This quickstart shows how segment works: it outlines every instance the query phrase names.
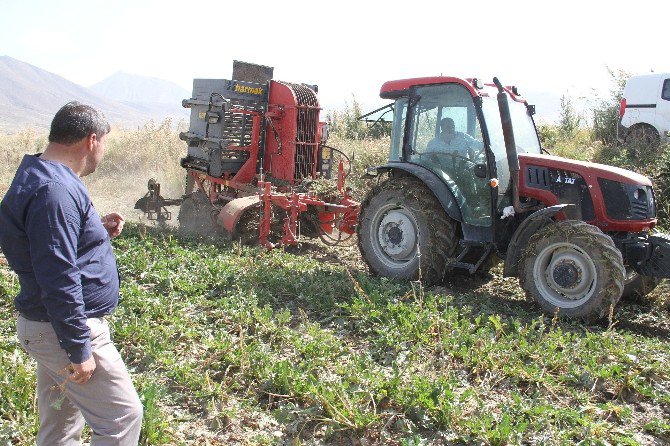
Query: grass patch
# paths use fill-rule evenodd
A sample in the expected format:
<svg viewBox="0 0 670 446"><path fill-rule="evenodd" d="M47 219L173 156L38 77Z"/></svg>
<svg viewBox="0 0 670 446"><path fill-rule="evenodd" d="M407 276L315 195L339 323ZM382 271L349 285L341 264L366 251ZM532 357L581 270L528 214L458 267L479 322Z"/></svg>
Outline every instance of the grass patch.
<svg viewBox="0 0 670 446"><path fill-rule="evenodd" d="M423 290L414 285L369 277L362 271L278 250L268 252L129 225L123 237L114 241L122 280L122 300L111 321L113 336L133 376L146 410L141 444L315 444L345 444L353 439L382 444L501 444L536 443L643 444L668 439L667 415L670 407L668 316L663 308L653 307L640 312L630 305L621 306L614 326L590 326L541 316L536 306L525 304L515 283L495 275L491 282L461 276L445 287ZM36 415L33 403L34 367L14 341L11 296L18 286L4 265L0 281L4 295L1 311L3 366L0 375L2 440L20 444L34 442Z"/></svg>

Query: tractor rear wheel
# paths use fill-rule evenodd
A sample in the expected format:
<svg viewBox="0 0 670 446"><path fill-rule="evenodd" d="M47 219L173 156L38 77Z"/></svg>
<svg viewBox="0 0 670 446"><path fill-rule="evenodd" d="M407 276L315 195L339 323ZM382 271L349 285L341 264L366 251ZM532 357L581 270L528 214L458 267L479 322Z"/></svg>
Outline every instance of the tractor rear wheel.
<svg viewBox="0 0 670 446"><path fill-rule="evenodd" d="M428 285L440 282L444 278L446 261L452 257L457 245L456 224L445 212L433 193L419 180L411 177L388 179L373 188L362 203L357 231L359 247L364 259L372 272L378 275L406 280L415 280L420 278Z"/></svg>
<svg viewBox="0 0 670 446"><path fill-rule="evenodd" d="M180 229L186 232L199 235L206 235L213 234L215 230L214 216L218 213L216 209L211 204L206 194L200 190L196 190L184 199L180 207L178 217Z"/></svg>
<svg viewBox="0 0 670 446"><path fill-rule="evenodd" d="M581 221L566 220L549 224L532 236L522 259L523 268L520 275L520 284L527 296L538 302L545 312L552 314L557 311L561 314L590 321L598 320L607 315L611 306L616 304L622 295L625 276L625 271L621 254L616 248L613 241L598 228Z"/></svg>

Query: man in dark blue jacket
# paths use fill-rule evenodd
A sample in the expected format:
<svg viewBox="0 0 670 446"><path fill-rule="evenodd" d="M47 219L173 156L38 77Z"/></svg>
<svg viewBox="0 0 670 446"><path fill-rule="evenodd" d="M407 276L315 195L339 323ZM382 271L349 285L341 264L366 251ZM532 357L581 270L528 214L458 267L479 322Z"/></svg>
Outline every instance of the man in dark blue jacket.
<svg viewBox="0 0 670 446"><path fill-rule="evenodd" d="M110 239L121 234L123 219L117 212L99 218L81 178L95 171L104 154L106 134L111 130L103 115L89 106L72 102L59 109L52 122L48 145L42 154L24 156L11 185L0 204L0 244L10 266L18 276L21 289L14 302L18 311L17 334L22 346L37 362L37 386L40 423L37 445L79 445L84 422L91 426L93 445L137 445L141 427L142 407L124 363L111 340L106 316L112 313L118 304L119 277Z"/></svg>

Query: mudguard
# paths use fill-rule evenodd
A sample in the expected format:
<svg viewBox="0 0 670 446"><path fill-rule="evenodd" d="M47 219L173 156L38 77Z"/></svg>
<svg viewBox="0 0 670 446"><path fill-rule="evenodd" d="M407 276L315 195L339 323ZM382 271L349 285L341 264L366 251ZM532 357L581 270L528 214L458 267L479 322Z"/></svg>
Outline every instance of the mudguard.
<svg viewBox="0 0 670 446"><path fill-rule="evenodd" d="M444 209L448 216L457 221L462 223L462 215L457 202L453 194L446 184L435 174L429 170L419 165L407 163L389 163L384 165L375 167L378 172L400 170L418 178L432 191Z"/></svg>
<svg viewBox="0 0 670 446"><path fill-rule="evenodd" d="M225 228L230 234L234 234L234 230L242 215L247 209L255 206L259 206L260 200L259 195L255 195L234 199L225 205L217 216L217 223Z"/></svg>
<svg viewBox="0 0 670 446"><path fill-rule="evenodd" d="M566 206L572 206L572 204L561 204L542 209L533 213L521 223L515 232L508 246L505 258L505 263L503 277L511 277L518 276L518 271L517 264L521 253L527 244L531 236L541 228L552 222L552 217L563 210Z"/></svg>

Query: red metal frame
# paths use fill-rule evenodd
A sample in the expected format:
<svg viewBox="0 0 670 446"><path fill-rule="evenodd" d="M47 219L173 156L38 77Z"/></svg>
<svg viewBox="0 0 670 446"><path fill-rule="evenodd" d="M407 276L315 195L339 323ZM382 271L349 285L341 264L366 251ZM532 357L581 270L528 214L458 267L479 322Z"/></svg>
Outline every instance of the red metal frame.
<svg viewBox="0 0 670 446"><path fill-rule="evenodd" d="M283 82L271 81L270 87L268 111L265 116L267 121L265 132L265 149L263 163L264 172L276 179L283 181L290 185L296 185L302 177L316 178L318 149L321 133L321 126L319 120L319 113L321 109L318 105L306 105L300 103L293 88Z"/></svg>
<svg viewBox="0 0 670 446"><path fill-rule="evenodd" d="M260 142L261 116L258 112L250 111L239 109L231 110L234 113L246 114L252 116L252 138L250 146L238 147L229 147L229 149L241 150L249 152L249 158L242 166L238 172L234 175L230 182L230 186L239 189L244 185L249 183L256 177L256 166L258 158L259 146Z"/></svg>
<svg viewBox="0 0 670 446"><path fill-rule="evenodd" d="M227 150L245 151L249 153L249 157L236 174L231 177L230 173L224 172L224 178L219 178L208 175L201 172L191 170L189 173L195 180L197 187L202 190L209 198L212 205L216 199L216 194L221 191L221 186L230 187L236 189L248 189L248 185L252 182L256 175L256 166L258 158L259 146L260 142L261 114L257 112L241 109L234 109L230 112L251 115L252 117L252 138L250 146L227 146ZM202 176L211 183L208 188L204 187Z"/></svg>
<svg viewBox="0 0 670 446"><path fill-rule="evenodd" d="M338 166L338 189L342 195L342 199L337 203L326 202L311 193L277 193L270 182L258 181L258 187L260 200L262 207L262 211L259 224L259 237L260 245L267 248L289 245L296 245L299 241L298 220L301 212L306 212L310 206L316 207L321 230L328 234L336 229L343 233L354 234L357 223L360 204L352 199L350 189L345 186L345 177L343 163L341 160ZM289 216L285 218L283 227L284 233L282 239L277 243L270 242L269 237L271 232L272 206L277 206L289 212Z"/></svg>

